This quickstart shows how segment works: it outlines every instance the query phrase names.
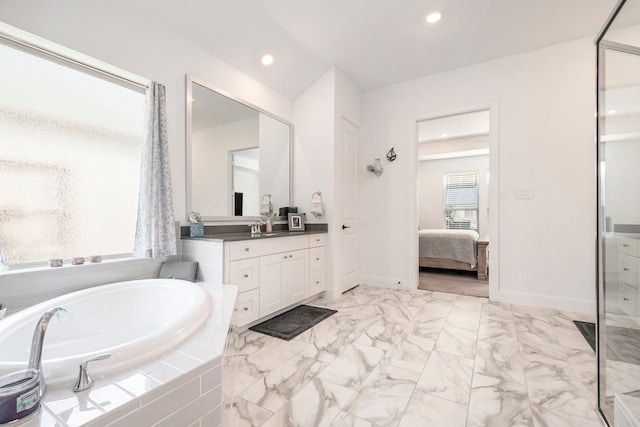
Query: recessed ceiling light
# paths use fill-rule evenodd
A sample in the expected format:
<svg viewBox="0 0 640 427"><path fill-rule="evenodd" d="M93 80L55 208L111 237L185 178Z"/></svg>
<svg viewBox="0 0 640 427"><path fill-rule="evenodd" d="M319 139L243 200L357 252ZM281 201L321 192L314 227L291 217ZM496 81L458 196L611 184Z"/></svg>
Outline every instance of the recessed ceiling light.
<svg viewBox="0 0 640 427"><path fill-rule="evenodd" d="M448 137L448 133L444 132L443 131L440 135L441 138L446 138Z"/></svg>
<svg viewBox="0 0 640 427"><path fill-rule="evenodd" d="M606 113L611 115L616 113L618 111L615 109L611 109L607 111L608 112Z"/></svg>
<svg viewBox="0 0 640 427"><path fill-rule="evenodd" d="M273 55L269 54L264 54L261 59L261 63L266 66L270 65L274 62L274 58Z"/></svg>
<svg viewBox="0 0 640 427"><path fill-rule="evenodd" d="M442 14L439 12L433 12L426 17L426 21L431 24L438 22L442 17Z"/></svg>

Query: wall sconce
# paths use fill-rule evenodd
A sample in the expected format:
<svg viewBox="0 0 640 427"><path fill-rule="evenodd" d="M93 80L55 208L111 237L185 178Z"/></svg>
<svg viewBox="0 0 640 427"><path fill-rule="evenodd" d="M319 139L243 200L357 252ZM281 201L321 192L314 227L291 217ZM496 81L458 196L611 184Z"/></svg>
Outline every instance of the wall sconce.
<svg viewBox="0 0 640 427"><path fill-rule="evenodd" d="M397 158L397 154L395 152L393 147L387 152L386 157L389 162L393 162Z"/></svg>
<svg viewBox="0 0 640 427"><path fill-rule="evenodd" d="M378 177L380 177L383 173L383 169L379 158L376 158L373 165L368 165L366 169L372 172Z"/></svg>

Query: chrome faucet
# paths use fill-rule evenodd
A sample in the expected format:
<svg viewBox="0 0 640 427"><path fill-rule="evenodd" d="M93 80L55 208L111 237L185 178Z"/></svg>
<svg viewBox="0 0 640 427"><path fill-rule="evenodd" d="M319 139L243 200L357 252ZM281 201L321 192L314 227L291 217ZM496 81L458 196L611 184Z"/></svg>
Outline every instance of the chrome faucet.
<svg viewBox="0 0 640 427"><path fill-rule="evenodd" d="M46 386L41 364L43 345L45 335L50 319L57 313L61 311L68 314L67 310L61 307L56 307L44 313L40 318L34 330L31 346L28 368L31 369L36 369L40 371L40 395L44 394Z"/></svg>
<svg viewBox="0 0 640 427"><path fill-rule="evenodd" d="M261 225L265 224L265 221L261 219L260 219L255 222L255 223L251 225L251 234L254 235L260 235L261 233Z"/></svg>

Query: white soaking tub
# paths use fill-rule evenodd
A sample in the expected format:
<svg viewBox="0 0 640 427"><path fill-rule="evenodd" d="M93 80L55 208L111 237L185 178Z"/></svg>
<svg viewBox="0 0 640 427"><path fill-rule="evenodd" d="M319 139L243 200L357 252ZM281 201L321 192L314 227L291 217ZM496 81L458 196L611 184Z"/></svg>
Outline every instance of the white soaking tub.
<svg viewBox="0 0 640 427"><path fill-rule="evenodd" d="M63 295L30 307L0 320L0 375L25 368L28 362L34 328L42 314L55 307L65 308L70 315L59 319L55 315L49 323L44 340L42 359L43 372L47 385L73 384L78 374L78 367L83 360L108 353L112 354L108 359L92 362L89 366L90 375L97 376L107 374L150 358L171 349L194 332L208 318L211 307L209 296L199 285L181 280L152 279L123 282L99 286Z"/></svg>

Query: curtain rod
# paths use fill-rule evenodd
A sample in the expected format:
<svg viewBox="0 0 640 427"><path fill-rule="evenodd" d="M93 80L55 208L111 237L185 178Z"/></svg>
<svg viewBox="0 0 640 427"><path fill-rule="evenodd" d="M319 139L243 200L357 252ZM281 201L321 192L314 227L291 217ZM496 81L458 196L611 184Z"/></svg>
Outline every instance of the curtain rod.
<svg viewBox="0 0 640 427"><path fill-rule="evenodd" d="M81 69L87 69L92 72L112 80L127 84L139 90L146 91L149 85L119 75L90 64L75 59L61 53L55 52L28 41L2 31L0 31L0 38L6 40L9 44L14 45L24 50L35 51L39 56L52 57L61 60Z"/></svg>

